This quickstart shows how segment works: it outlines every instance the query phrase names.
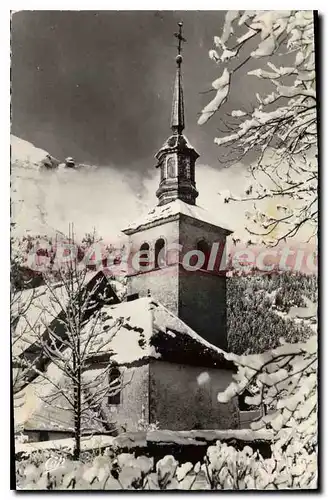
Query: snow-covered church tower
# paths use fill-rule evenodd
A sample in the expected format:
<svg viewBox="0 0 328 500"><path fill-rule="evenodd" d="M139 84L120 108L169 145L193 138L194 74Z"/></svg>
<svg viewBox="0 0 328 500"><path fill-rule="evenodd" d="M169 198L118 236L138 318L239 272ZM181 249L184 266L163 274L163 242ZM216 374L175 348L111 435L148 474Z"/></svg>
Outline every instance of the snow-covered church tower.
<svg viewBox="0 0 328 500"><path fill-rule="evenodd" d="M150 295L160 302L206 340L223 349L227 349L226 306L226 278L224 272L219 272L226 238L232 231L223 225L210 213L196 204L198 193L196 186L195 166L198 155L183 133L185 126L182 78L182 65L181 44L184 40L181 33L183 24L179 22L178 45L178 54L176 58L176 75L174 84L171 123L171 134L155 156L160 174L159 186L156 192L158 203L149 213L122 231L130 238L132 260L130 264L129 279L129 299Z"/></svg>

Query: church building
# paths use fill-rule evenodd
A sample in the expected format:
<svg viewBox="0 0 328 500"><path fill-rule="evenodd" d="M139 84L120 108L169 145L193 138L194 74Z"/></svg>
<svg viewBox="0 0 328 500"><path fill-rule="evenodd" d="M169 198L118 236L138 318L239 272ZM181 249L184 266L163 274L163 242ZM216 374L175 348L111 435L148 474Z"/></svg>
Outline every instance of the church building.
<svg viewBox="0 0 328 500"><path fill-rule="evenodd" d="M99 410L108 425L98 430L105 433L112 424L121 431L138 431L142 422L143 427L154 425L160 429L179 430L202 429L235 429L239 427L239 412L237 398L226 404L218 403L217 395L229 385L235 368L233 364L225 359L224 352L227 348L226 293L226 277L220 266L227 236L232 232L213 215L196 204L198 193L196 186L196 161L199 156L184 134L185 123L182 78L181 31L183 25L179 23L178 44L171 122L171 133L156 155L159 178L159 186L156 193L158 204L142 217L122 230L130 241L132 260L129 264L127 299L99 306L109 318L107 328L102 325L104 338L110 334L110 326L119 318L124 319L109 348L115 353L111 358L122 381L120 393L103 401ZM34 403L20 407L15 413L15 420L34 441L40 439L40 432L46 432L49 439L72 433L73 417L68 411L55 414L34 396ZM86 375L93 378L109 358L102 360L98 356ZM25 398L31 401L37 382L25 388ZM49 366L46 370L52 370L52 377L58 377L58 385L62 376Z"/></svg>
<svg viewBox="0 0 328 500"><path fill-rule="evenodd" d="M199 155L183 133L185 127L182 77L181 32L182 24L180 23L178 54L176 58L176 73L173 96L171 123L171 133L156 155L158 169L160 174L159 187L157 191L158 205L142 218L122 231L130 238L131 252L134 256L138 251L145 256L139 270L131 269L129 283L129 294L143 296L148 293L162 304L209 342L223 349L227 349L226 310L226 280L225 273L220 271L220 266L223 262L226 237L233 232L209 212L196 204L198 193L196 186L196 161Z"/></svg>

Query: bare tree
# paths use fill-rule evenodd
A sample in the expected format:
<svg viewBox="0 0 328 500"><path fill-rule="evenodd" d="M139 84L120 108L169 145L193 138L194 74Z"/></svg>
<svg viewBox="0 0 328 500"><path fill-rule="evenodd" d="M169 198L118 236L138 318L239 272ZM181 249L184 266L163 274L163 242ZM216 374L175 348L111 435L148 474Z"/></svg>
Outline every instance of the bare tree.
<svg viewBox="0 0 328 500"><path fill-rule="evenodd" d="M124 318L114 319L101 307L118 301L103 274L99 279L97 274L90 280L86 267L79 266L76 259L72 258L57 268L58 281L54 281L53 274L44 276L44 297L34 301L33 305L34 311L31 315L31 306L21 319L21 324L17 334L20 344L14 355L14 362L24 368L25 382L33 383L39 398L54 411L68 412L73 416L74 440L74 458L79 459L81 448L81 436L100 426L113 430L114 423L109 422L105 403L108 397L112 397L121 391L123 382L111 358L115 354L111 348L111 343L123 323Z"/></svg>
<svg viewBox="0 0 328 500"><path fill-rule="evenodd" d="M293 237L305 226L311 226L310 239L316 235L318 218L317 195L317 149L315 55L314 42L314 14L310 11L228 11L221 35L214 37L215 49L209 51L209 56L223 71L220 77L212 83L214 97L201 113L198 123L203 125L219 111L225 129L220 129L222 135L213 140L228 153L221 156L226 163L241 161L250 153L258 158L249 168L251 182L245 191L245 196L237 197L229 193L224 202L245 200L254 202L254 211L248 215L255 228L247 228L252 237L264 237L264 243L273 246L289 237ZM256 93L257 105L249 109L238 109L224 113L225 109L230 106L230 91L234 80L242 78L248 63L257 60L260 67L247 73L245 84L255 85L255 77L263 81L262 88L268 89L265 96ZM262 209L264 199L275 205L274 213ZM279 67L272 62L279 61Z"/></svg>
<svg viewBox="0 0 328 500"><path fill-rule="evenodd" d="M34 299L35 291L34 289L26 289L25 287L30 285L29 281L25 281L22 276L22 272L21 268L22 262L22 257L21 253L15 244L14 238L11 236L11 255L10 298L10 327L11 343L12 351L20 343L27 332L27 325L18 331L16 328L20 318L26 315ZM18 359L17 362L12 367L12 385L14 406L21 404L21 398L17 397L25 380L25 371L22 364Z"/></svg>

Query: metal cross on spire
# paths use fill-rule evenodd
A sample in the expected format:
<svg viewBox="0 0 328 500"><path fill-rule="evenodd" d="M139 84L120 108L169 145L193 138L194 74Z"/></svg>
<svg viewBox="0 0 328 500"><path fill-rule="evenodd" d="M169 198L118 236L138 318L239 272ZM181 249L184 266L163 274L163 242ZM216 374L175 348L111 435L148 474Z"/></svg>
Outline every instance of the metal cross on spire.
<svg viewBox="0 0 328 500"><path fill-rule="evenodd" d="M182 42L187 42L187 41L182 35L182 31L183 23L181 22L178 23L179 28L179 32L178 33L174 33L174 35L178 40L178 45L177 50L178 48L178 55L181 55L182 49Z"/></svg>
<svg viewBox="0 0 328 500"><path fill-rule="evenodd" d="M178 39L178 53L176 57L177 68L176 72L176 76L173 94L172 112L171 119L171 128L174 134L181 134L183 130L185 125L184 120L184 110L183 93L182 82L181 69L182 57L181 53L182 49L182 42L186 42L186 39L182 35L182 30L183 22L178 23L179 28L179 32L173 35Z"/></svg>

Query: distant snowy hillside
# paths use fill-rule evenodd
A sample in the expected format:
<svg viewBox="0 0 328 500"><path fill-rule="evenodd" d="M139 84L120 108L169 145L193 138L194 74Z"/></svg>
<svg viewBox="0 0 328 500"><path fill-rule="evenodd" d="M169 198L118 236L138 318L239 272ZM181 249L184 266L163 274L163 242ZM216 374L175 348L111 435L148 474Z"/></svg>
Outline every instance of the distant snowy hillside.
<svg viewBox="0 0 328 500"><path fill-rule="evenodd" d="M12 209L13 235L20 237L27 234L34 235L47 235L52 236L56 233L67 233L69 223L73 222L75 231L78 236L82 236L87 232L92 232L95 227L102 236L112 238L112 234L117 234L120 229L120 224L115 225L115 217L110 215L117 211L119 204L128 193L135 206L135 198L128 183L124 183L125 174L108 167L103 169L78 163L74 168L67 168L65 164L52 156L46 151L37 147L26 141L11 135L11 189ZM129 213L133 213L134 206L130 206L126 203L126 215L122 209L121 217L127 216L125 221L129 221Z"/></svg>
<svg viewBox="0 0 328 500"><path fill-rule="evenodd" d="M66 233L70 222L78 223L84 215L84 210L86 203L86 199L90 198L90 180L87 176L92 176L96 168L81 164L77 164L74 168L68 168L64 163L50 155L47 151L36 147L29 142L12 135L11 140L11 172L12 220L15 224L14 229L14 235L21 236L25 234L39 235L53 235L57 232ZM84 227L91 231L95 224Z"/></svg>
<svg viewBox="0 0 328 500"><path fill-rule="evenodd" d="M116 167L112 165L97 167L78 163L75 168L66 168L64 162L51 156L48 152L12 135L11 139L12 153L12 218L15 223L14 232L19 237L27 234L53 236L55 232L67 233L69 223L73 222L76 236L81 238L87 233L93 233L94 229L108 244L124 237L120 230L126 227L134 220L147 214L158 203L155 194L159 182L158 173L150 160L148 173L132 168ZM228 168L219 169L215 166L202 165L200 162L197 166L196 177L197 187L200 194L196 204L209 211L214 216L218 215L224 225L228 224L236 230L233 237L247 242L249 235L244 229L247 224L246 211L252 209L252 202L237 202L233 204L225 204L217 192L232 191L241 196L247 184L245 165L237 164Z"/></svg>
<svg viewBox="0 0 328 500"><path fill-rule="evenodd" d="M41 149L36 147L32 144L13 135L11 135L11 159L12 167L16 167L21 168L37 170L41 168L57 168L60 163L60 161L53 157L47 152Z"/></svg>

